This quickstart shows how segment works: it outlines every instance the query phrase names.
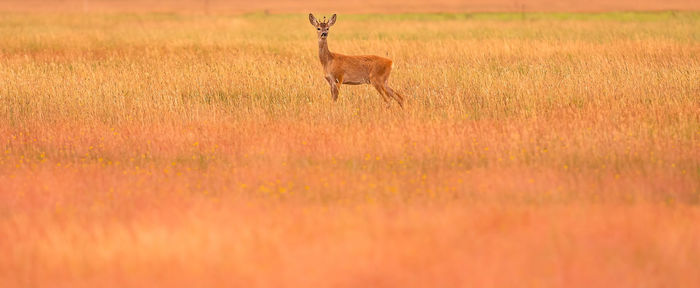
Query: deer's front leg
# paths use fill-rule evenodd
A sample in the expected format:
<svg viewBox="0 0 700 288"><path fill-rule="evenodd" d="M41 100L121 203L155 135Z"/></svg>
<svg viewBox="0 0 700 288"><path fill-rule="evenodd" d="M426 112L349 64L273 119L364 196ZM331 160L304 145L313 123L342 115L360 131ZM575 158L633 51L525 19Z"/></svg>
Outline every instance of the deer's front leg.
<svg viewBox="0 0 700 288"><path fill-rule="evenodd" d="M332 98L335 101L337 101L339 93L339 83L337 83L335 79L331 76L326 76L326 80L327 80L330 86L330 87Z"/></svg>

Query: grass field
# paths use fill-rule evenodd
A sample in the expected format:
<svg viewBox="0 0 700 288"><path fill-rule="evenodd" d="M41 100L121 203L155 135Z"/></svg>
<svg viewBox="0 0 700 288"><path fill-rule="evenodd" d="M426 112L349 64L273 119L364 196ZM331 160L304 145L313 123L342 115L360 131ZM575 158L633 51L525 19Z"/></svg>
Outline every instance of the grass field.
<svg viewBox="0 0 700 288"><path fill-rule="evenodd" d="M362 0L340 1L310 0L259 0L255 1L237 0L3 0L0 4L0 11L65 12L152 12L207 13L217 14L234 13L247 13L259 11L266 11L274 13L297 13L313 11L318 13L331 11L343 14L352 13L395 13L418 12L524 12L599 12L622 11L700 11L700 3L696 0L589 0L585 1L575 0L384 0Z"/></svg>
<svg viewBox="0 0 700 288"><path fill-rule="evenodd" d="M0 287L165 287L169 286L290 287L514 287L700 287L700 126L700 12L566 14L562 13L392 14L340 15L328 39L331 51L347 54L375 54L395 60L390 84L409 98L404 108L386 109L372 86L342 86L339 102L333 102L318 59L316 35L305 14L186 15L174 14L46 14L3 12L0 16L0 185Z"/></svg>

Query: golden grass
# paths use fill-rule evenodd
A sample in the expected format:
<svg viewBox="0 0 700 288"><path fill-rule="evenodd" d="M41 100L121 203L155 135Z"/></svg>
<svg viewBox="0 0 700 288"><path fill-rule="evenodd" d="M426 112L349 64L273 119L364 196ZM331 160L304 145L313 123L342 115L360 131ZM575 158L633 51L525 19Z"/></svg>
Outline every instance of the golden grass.
<svg viewBox="0 0 700 288"><path fill-rule="evenodd" d="M70 12L168 12L221 14L222 13L241 13L266 11L274 13L284 12L289 13L327 12L350 13L394 13L417 12L487 12L519 12L524 11L579 12L626 11L662 11L671 10L692 11L700 9L700 3L695 0L595 0L582 1L574 0L412 0L363 0L341 1L307 0L260 0L256 1L234 0L3 0L0 4L0 11Z"/></svg>
<svg viewBox="0 0 700 288"><path fill-rule="evenodd" d="M694 287L700 284L694 268L700 265L700 62L700 19L695 12L681 13L543 14L474 14L341 15L329 38L330 50L347 54L377 54L395 60L391 84L408 97L405 109L385 109L380 96L369 86L342 86L339 102L333 103L318 60L315 33L304 15L205 16L158 14L2 14L0 27L0 203L0 287L189 286L435 286L649 286Z"/></svg>

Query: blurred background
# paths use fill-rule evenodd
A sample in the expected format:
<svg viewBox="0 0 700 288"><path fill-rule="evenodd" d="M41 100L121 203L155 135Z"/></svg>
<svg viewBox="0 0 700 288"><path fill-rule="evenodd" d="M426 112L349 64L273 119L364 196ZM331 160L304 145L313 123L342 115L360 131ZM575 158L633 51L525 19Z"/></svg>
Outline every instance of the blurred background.
<svg viewBox="0 0 700 288"><path fill-rule="evenodd" d="M274 13L316 11L320 12L359 13L381 12L386 13L415 12L480 12L555 11L578 12L660 10L700 10L700 0L590 0L586 1L576 0L356 0L334 1L312 0L299 1L287 0L174 0L170 1L158 0L1 0L0 11L24 11L103 12L138 12L142 11L159 12L203 13L230 13L265 12Z"/></svg>

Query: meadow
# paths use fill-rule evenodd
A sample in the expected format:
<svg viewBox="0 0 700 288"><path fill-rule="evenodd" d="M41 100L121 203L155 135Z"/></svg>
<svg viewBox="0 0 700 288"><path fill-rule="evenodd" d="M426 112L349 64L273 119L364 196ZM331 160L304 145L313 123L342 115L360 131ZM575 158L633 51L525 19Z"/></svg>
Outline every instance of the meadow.
<svg viewBox="0 0 700 288"><path fill-rule="evenodd" d="M1 12L0 21L0 179L0 287L151 287L155 286L312 287L470 287L474 286L661 287L700 287L700 129L700 12L341 14L328 39L331 51L347 54L377 54L394 60L390 85L408 97L403 110L395 105L388 110L372 86L342 86L338 102L333 102L319 62L316 35L305 14L202 15L167 13L39 13Z"/></svg>

